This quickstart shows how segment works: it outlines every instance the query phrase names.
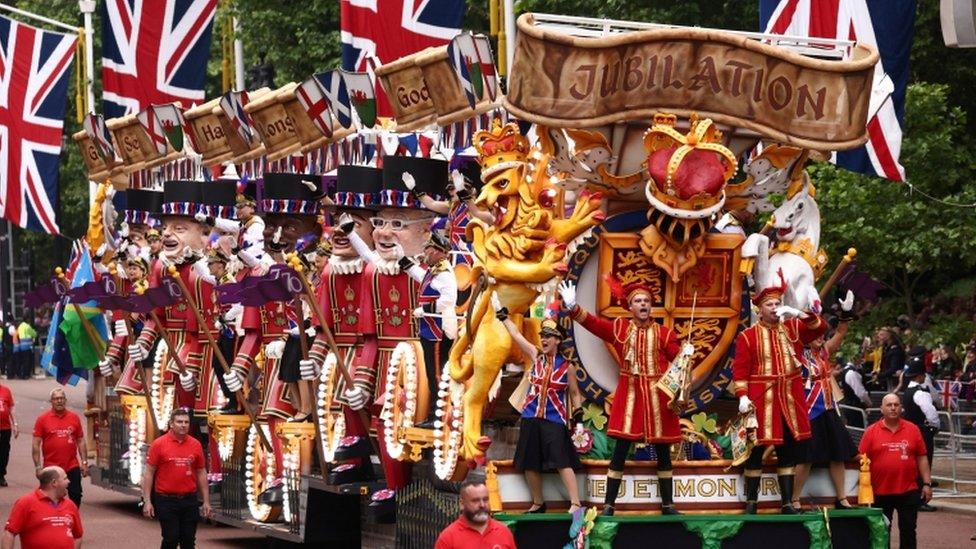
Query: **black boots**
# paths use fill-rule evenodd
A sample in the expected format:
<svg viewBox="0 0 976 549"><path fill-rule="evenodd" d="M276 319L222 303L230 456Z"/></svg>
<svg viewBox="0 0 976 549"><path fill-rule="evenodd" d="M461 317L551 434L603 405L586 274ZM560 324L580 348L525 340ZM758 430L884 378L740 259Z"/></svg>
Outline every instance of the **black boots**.
<svg viewBox="0 0 976 549"><path fill-rule="evenodd" d="M607 478L607 482L605 500L605 504L601 514L604 516L614 516L614 506L619 490L622 478L615 478L608 476ZM608 475L611 471L608 471Z"/></svg>
<svg viewBox="0 0 976 549"><path fill-rule="evenodd" d="M759 486L761 480L759 476L744 476L746 499L745 514L756 514L757 510L757 505Z"/></svg>
<svg viewBox="0 0 976 549"><path fill-rule="evenodd" d="M662 515L681 515L681 513L675 509L673 497L673 480L670 476L666 477L662 477L659 472L658 485L662 503Z"/></svg>
<svg viewBox="0 0 976 549"><path fill-rule="evenodd" d="M794 480L794 474L783 474L778 476L778 481L781 497L781 514L788 515L793 515L800 514L800 511L795 508L792 503Z"/></svg>

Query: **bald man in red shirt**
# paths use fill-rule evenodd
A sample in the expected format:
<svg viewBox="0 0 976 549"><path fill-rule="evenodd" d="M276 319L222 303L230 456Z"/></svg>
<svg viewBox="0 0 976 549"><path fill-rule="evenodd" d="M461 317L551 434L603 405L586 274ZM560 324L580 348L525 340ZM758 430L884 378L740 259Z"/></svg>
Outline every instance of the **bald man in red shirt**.
<svg viewBox="0 0 976 549"><path fill-rule="evenodd" d="M50 466L42 469L38 476L40 484L38 489L19 498L13 506L0 541L0 549L14 549L15 537L20 536L21 549L75 549L81 546L83 530L77 506L67 496L70 481L62 467Z"/></svg>
<svg viewBox="0 0 976 549"><path fill-rule="evenodd" d="M442 531L435 544L435 549L516 549L514 538L510 530L500 522L492 518L489 513L489 493L484 481L465 481L461 486L459 494L459 503L461 510L461 516Z"/></svg>

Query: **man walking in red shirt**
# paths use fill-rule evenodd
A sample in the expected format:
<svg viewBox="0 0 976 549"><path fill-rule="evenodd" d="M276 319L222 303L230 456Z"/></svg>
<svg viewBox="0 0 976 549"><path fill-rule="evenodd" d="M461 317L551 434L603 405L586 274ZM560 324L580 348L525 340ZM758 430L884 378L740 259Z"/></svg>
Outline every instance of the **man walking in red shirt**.
<svg viewBox="0 0 976 549"><path fill-rule="evenodd" d="M183 407L171 413L168 432L154 441L150 447L142 481L143 501L143 514L148 518L159 517L162 534L161 549L193 549L195 545L195 535L200 514L200 503L197 498L198 491L202 500L202 512L205 517L212 516L203 450L199 440L188 435L190 424L189 412Z"/></svg>
<svg viewBox="0 0 976 549"><path fill-rule="evenodd" d="M459 495L459 501L461 516L442 531L435 544L435 549L515 549L516 545L511 531L500 522L492 518L489 513L489 492L484 482L479 480L469 480L461 484Z"/></svg>
<svg viewBox="0 0 976 549"><path fill-rule="evenodd" d="M83 530L78 508L70 499L66 499L70 482L66 473L60 466L43 467L38 476L40 485L38 489L19 498L13 506L0 541L0 549L14 549L15 536L20 536L22 549L76 549L81 547Z"/></svg>
<svg viewBox="0 0 976 549"><path fill-rule="evenodd" d="M54 466L61 467L66 473L70 482L68 486L68 495L75 505L80 507L82 496L82 477L88 477L87 447L81 421L78 415L66 408L66 396L62 388L55 388L50 393L51 409L40 415L36 420L33 433L32 456L37 474L45 467Z"/></svg>
<svg viewBox="0 0 976 549"><path fill-rule="evenodd" d="M17 422L14 416L14 402L11 391L6 385L0 384L0 487L5 487L8 485L5 478L9 459L11 435L15 438L19 437L19 432Z"/></svg>
<svg viewBox="0 0 976 549"><path fill-rule="evenodd" d="M881 408L883 416L881 420L867 428L860 443L859 451L870 459L871 476L876 506L881 507L890 522L896 509L898 513L898 528L901 549L915 549L917 515L920 502L919 491L916 479L920 476L923 480L921 492L921 502L928 502L932 496L930 468L924 440L918 427L901 417L902 409L900 397L891 392L883 398Z"/></svg>

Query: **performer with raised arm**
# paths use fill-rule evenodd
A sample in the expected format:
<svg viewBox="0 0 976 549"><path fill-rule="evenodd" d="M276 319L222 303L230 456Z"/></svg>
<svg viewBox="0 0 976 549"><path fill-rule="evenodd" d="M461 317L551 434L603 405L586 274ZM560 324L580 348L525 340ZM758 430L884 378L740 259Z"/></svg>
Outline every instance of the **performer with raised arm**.
<svg viewBox="0 0 976 549"><path fill-rule="evenodd" d="M419 296L419 306L414 309L414 316L418 319L420 340L424 353L424 358L429 394L436 395L442 368L448 361L451 346L457 335L458 325L456 312L457 292L457 280L448 261L448 254L451 249L451 243L437 232L431 232L425 245L422 260L424 267L419 266L407 257L401 262L411 277L420 283ZM417 426L424 428L432 428L435 416L435 407L431 406L425 421Z"/></svg>
<svg viewBox="0 0 976 549"><path fill-rule="evenodd" d="M835 406L834 397L834 370L832 364L832 357L840 347L848 330L848 324L853 318L854 293L848 291L844 300L840 300L840 313L837 317L838 325L833 334L825 334L812 341L806 349L805 390L812 435L809 454L806 459L798 462L795 467L795 480L792 501L794 508L801 509L800 496L813 464L829 463L829 473L835 492L835 508L852 508L846 497L845 482L845 463L855 457L857 450Z"/></svg>
<svg viewBox="0 0 976 549"><path fill-rule="evenodd" d="M382 409L387 367L396 345L402 340L419 338L418 324L412 313L418 305L419 283L406 274L402 267L409 267L404 258L416 258L422 251L434 218L431 212L421 207L414 194L403 183L403 173L409 173L416 179L416 186L431 195L446 187L447 165L444 161L422 158L386 156L383 163L383 189L378 195L380 209L372 219L374 250L356 233L354 220L349 216L340 217L337 233L348 237L351 244L367 264L365 292L360 297L361 307L372 310L377 354L375 364L359 363L354 374L355 385L344 392L353 410L365 409L368 405L375 424ZM379 444L387 485L392 491L401 488L409 481L409 464L392 459L387 453L384 444ZM380 440L384 439L382 424L378 424L377 433ZM370 327L361 322L361 330L370 334Z"/></svg>
<svg viewBox="0 0 976 549"><path fill-rule="evenodd" d="M581 508L575 471L582 466L569 435L569 420L572 403L581 400L576 378L574 364L558 353L558 345L565 337L555 320L547 319L542 322L539 333L541 350L527 340L513 321L508 318L508 312L493 292L491 298L496 317L501 321L515 342L532 365L529 374L529 389L522 407L520 430L514 460L516 469L523 472L532 497L532 505L526 513L544 513L548 509L543 498L541 473L550 470L557 471L568 493L571 504L568 512L572 513Z"/></svg>
<svg viewBox="0 0 976 549"><path fill-rule="evenodd" d="M805 460L808 453L808 440L811 435L801 371L803 347L824 334L828 326L819 315L782 305L781 298L788 287L780 272L780 285L764 288L753 297L753 304L759 308L759 321L739 334L736 339L733 366L733 389L739 400L739 413L746 414L755 411L757 423L757 443L745 463L746 514L756 514L763 455L766 446L775 445L778 468L778 477L783 514L794 514L798 512L792 504L795 464Z"/></svg>
<svg viewBox="0 0 976 549"><path fill-rule="evenodd" d="M616 443L607 474L607 487L603 516L613 516L626 458L633 442L653 443L657 459L658 484L662 505L662 514L672 515L680 514L674 507L671 454L671 444L680 442L682 437L678 417L669 405L670 397L655 385L665 373L671 361L683 353L689 356L695 352L690 344L682 346L672 330L654 321L651 315L652 292L643 284L632 284L625 288L614 278L607 281L615 298L622 304L626 304L632 316L607 320L587 312L576 303L576 286L564 281L558 288L565 307L570 308L573 319L593 334L612 345L621 361L619 382L614 392L607 433Z"/></svg>

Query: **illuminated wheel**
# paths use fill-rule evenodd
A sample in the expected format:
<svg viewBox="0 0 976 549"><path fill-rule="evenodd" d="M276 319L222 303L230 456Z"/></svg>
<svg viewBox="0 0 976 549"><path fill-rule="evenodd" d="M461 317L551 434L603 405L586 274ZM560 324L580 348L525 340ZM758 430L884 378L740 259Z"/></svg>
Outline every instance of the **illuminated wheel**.
<svg viewBox="0 0 976 549"><path fill-rule="evenodd" d="M166 369L170 358L166 341L159 341L155 352L152 372L150 382L150 395L158 429L164 429L169 422L170 416L175 406L175 399L176 395L174 383L166 383Z"/></svg>
<svg viewBox="0 0 976 549"><path fill-rule="evenodd" d="M447 481L458 481L463 479L467 472L467 464L460 459L460 453L463 435L463 396L465 388L463 384L451 380L449 365L445 364L442 372L437 395L437 408L435 413L437 418L434 424L433 463L435 474L441 479Z"/></svg>
<svg viewBox="0 0 976 549"><path fill-rule="evenodd" d="M380 417L384 424L385 444L389 455L396 460L405 460L406 439L401 434L407 429L422 421L426 415L429 400L422 350L419 341L406 341L398 344L392 353L387 369L384 402Z"/></svg>
<svg viewBox="0 0 976 549"><path fill-rule="evenodd" d="M252 517L261 522L274 522L279 519L282 510L281 506L264 504L259 501L259 496L266 490L272 488L276 480L276 467L274 453L263 448L257 429L263 429L269 441L272 436L271 430L266 423L252 425L248 431L248 438L245 459L245 467L244 476L246 500Z"/></svg>
<svg viewBox="0 0 976 549"><path fill-rule="evenodd" d="M319 428L320 442L324 460L328 463L334 462L336 450L340 447L340 443L345 435L345 419L341 405L337 404L336 399L340 377L338 365L338 358L333 352L329 352L324 361L323 367L320 373L317 400L317 417ZM347 352L354 352L350 348Z"/></svg>

